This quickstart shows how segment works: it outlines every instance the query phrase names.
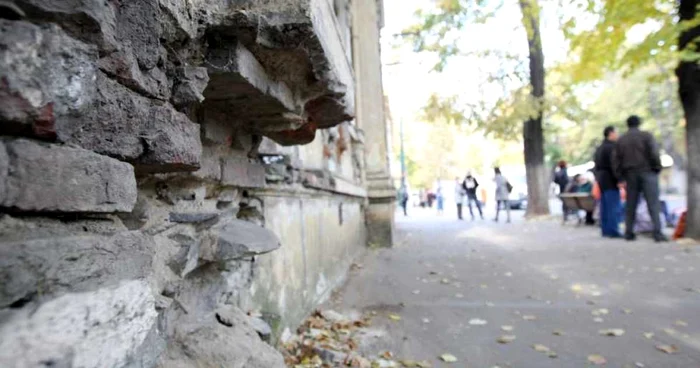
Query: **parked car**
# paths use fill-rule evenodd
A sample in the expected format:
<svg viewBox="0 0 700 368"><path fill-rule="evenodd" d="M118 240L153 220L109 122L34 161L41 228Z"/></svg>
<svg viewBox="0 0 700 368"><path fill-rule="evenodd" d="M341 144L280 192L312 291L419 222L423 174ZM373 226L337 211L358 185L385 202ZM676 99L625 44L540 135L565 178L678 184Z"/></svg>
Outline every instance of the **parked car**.
<svg viewBox="0 0 700 368"><path fill-rule="evenodd" d="M521 210L522 209L526 209L528 201L527 192L527 186L526 177L522 176L515 176L513 177L509 177L508 179L513 188L509 196L509 202L511 209Z"/></svg>

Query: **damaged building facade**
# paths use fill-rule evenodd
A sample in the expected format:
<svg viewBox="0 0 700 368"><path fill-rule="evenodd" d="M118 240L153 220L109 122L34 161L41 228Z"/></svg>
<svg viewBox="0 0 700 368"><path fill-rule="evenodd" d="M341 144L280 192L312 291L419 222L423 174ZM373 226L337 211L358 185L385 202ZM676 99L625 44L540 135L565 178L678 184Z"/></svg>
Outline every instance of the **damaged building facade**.
<svg viewBox="0 0 700 368"><path fill-rule="evenodd" d="M394 207L382 89L379 38L383 8L379 0L0 0L0 348L1 367L283 367L282 357L269 345L290 332L343 281L349 267L367 246L389 246L392 241Z"/></svg>

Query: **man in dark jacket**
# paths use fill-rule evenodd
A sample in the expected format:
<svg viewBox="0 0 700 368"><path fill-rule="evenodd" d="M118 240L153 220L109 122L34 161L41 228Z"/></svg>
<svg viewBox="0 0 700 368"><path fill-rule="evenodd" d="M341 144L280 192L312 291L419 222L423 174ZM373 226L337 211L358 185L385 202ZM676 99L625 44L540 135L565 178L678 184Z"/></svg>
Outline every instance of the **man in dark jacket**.
<svg viewBox="0 0 700 368"><path fill-rule="evenodd" d="M472 176L471 172L468 172L462 184L462 186L466 194L468 206L472 221L475 219L474 214L472 208L472 203L475 203L477 208L479 212L480 217L483 221L483 214L482 210L481 205L477 197L477 189L479 184L475 177Z"/></svg>
<svg viewBox="0 0 700 368"><path fill-rule="evenodd" d="M613 168L613 155L616 148L616 142L618 138L618 134L614 126L609 126L604 129L604 141L597 149L594 157L595 167L595 175L601 192L600 207L600 220L603 237L620 238L619 225L620 221L619 216L621 204L620 193L617 180Z"/></svg>
<svg viewBox="0 0 700 368"><path fill-rule="evenodd" d="M643 193L647 203L649 212L654 228L654 239L658 242L667 240L661 230L660 217L659 182L658 175L662 168L657 143L650 133L640 130L641 120L638 116L630 116L627 120L629 131L618 139L613 160L615 174L620 181L627 189L627 197L625 223L625 239L630 240L635 240L634 226L636 218L636 211L640 195Z"/></svg>

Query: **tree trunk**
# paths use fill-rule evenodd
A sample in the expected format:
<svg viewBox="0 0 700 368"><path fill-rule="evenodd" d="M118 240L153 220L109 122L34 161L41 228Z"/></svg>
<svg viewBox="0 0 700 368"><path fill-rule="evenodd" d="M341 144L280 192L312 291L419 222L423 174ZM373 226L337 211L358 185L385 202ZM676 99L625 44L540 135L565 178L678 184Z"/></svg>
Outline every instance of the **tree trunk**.
<svg viewBox="0 0 700 368"><path fill-rule="evenodd" d="M681 61L676 70L679 82L679 93L686 121L687 167L688 176L687 199L688 209L686 223L686 236L696 239L700 239L700 68L696 61ZM700 34L700 26L696 26L680 34L679 49L684 50L688 49L693 50L700 45L696 39ZM679 4L679 13L681 21L694 20L700 0L681 0Z"/></svg>
<svg viewBox="0 0 700 368"><path fill-rule="evenodd" d="M536 109L536 115L525 122L523 127L524 151L528 191L528 203L526 216L549 215L549 182L548 171L544 163L544 137L542 124L543 114L543 103L545 84L544 58L541 39L539 23L540 12L537 0L519 0L523 17L522 21L527 33L529 53L530 82L532 89L531 93Z"/></svg>

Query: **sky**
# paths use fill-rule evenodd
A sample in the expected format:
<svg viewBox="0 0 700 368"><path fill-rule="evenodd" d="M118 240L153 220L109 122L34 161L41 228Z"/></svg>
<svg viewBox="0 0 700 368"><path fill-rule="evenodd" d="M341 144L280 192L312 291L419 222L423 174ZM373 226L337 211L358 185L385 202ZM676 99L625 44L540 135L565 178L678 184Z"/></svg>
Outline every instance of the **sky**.
<svg viewBox="0 0 700 368"><path fill-rule="evenodd" d="M405 122L417 119L416 115L432 93L437 93L444 96L459 95L463 101L477 101L483 98L494 100L503 95L503 88L495 85L483 86L488 74L498 68L492 60L473 58L454 58L450 60L446 69L442 73L430 72L437 59L430 54L415 54L410 44L399 45L394 36L417 21L414 14L417 9L431 5L431 0L384 0L385 25L382 31L382 49L384 89L389 98L390 108L396 122L403 118ZM461 48L474 50L499 49L522 55L523 62L527 63L527 47L525 31L520 27L521 15L517 0L506 0L506 3L495 18L487 24L467 26L460 34ZM566 58L567 46L558 29L558 18L556 13L547 13L543 15L542 25L543 43L546 50L546 63L550 64Z"/></svg>

